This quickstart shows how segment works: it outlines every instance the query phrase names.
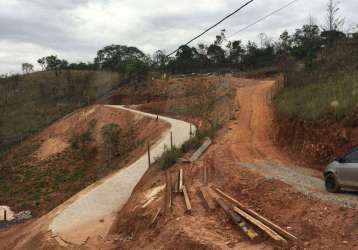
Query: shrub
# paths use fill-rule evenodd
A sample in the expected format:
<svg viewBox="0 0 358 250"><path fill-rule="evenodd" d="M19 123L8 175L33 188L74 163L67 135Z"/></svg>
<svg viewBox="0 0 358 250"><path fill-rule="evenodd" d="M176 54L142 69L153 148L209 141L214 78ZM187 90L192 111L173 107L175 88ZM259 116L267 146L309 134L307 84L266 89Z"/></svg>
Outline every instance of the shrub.
<svg viewBox="0 0 358 250"><path fill-rule="evenodd" d="M168 169L170 167L175 164L177 160L180 156L180 150L179 150L175 147L172 148L174 149L170 149L167 147L165 147L164 152L160 158L157 161L159 164L162 170Z"/></svg>
<svg viewBox="0 0 358 250"><path fill-rule="evenodd" d="M70 140L70 142L71 148L77 150L82 148L86 145L92 141L92 137L90 131L87 131L80 134L75 134Z"/></svg>

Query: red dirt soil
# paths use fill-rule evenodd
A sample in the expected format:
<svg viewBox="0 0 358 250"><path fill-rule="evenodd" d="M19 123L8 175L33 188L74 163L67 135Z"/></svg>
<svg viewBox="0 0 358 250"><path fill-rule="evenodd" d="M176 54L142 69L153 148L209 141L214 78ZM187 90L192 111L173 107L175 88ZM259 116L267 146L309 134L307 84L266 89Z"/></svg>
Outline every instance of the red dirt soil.
<svg viewBox="0 0 358 250"><path fill-rule="evenodd" d="M220 131L215 139L214 143L199 161L192 165L177 164L170 170L173 174L178 168L185 168L185 183L188 187L193 209L191 216L185 213L183 197L179 195L175 196L173 207L169 215L160 217L159 222L152 226L150 222L159 207L163 207L163 194L146 208L141 207L146 200L144 194L150 189L164 184L164 172L154 167L146 175L138 186L133 196L126 206L118 215L118 221L113 227L106 246L115 249L280 249L269 239L263 236L258 243L252 243L246 238L237 227L230 222L220 209L210 213L206 209L199 192L199 187L203 185L201 179L203 165L210 166L209 183L217 186L254 210L296 235L302 242L304 249L358 249L358 225L357 208L344 208L329 204L305 195L299 192L291 186L278 180L265 178L256 171L242 168L236 163L241 162L253 163L268 160L280 163L293 164L292 160L283 152L275 147L271 139L273 122L269 94L274 84L274 81L266 81L233 79L237 88L237 106L241 107L237 115L237 121L232 121ZM298 245L291 248L297 249Z"/></svg>
<svg viewBox="0 0 358 250"><path fill-rule="evenodd" d="M286 149L290 154L299 157L309 165L316 169L323 170L326 164L332 161L338 156L340 156L346 153L358 145L358 128L355 126L348 126L346 122L321 124L320 125L298 120L284 120L275 122L275 143L281 147Z"/></svg>
<svg viewBox="0 0 358 250"><path fill-rule="evenodd" d="M156 223L150 224L158 208L163 208L163 192L147 206L143 207L147 200L145 195L148 191L165 183L165 173L155 165L148 171L136 188L130 200L118 215L118 221L113 225L110 235L105 239L93 239L85 246L91 249L213 249L282 249L260 232L259 242L250 242L235 224L234 226L220 208L208 213L198 188L202 185L202 172L203 166L209 166L209 185L215 185L234 197L244 204L287 230L299 238L303 244L303 249L323 249L354 250L358 249L358 225L357 208L345 208L326 203L298 192L294 187L275 179L268 179L264 177L257 171L240 167L239 162L255 163L268 160L293 166L294 162L286 153L275 146L272 139L273 131L273 116L269 96L275 82L271 81L249 80L230 78L237 89L236 104L237 108L236 120L231 121L218 132L213 144L201 158L194 164L177 164L169 170L173 175L181 167L185 171L184 182L188 189L193 209L190 215L185 213L185 207L183 197L179 194L174 197L172 209L166 216L161 215ZM290 249L299 249L297 245Z"/></svg>

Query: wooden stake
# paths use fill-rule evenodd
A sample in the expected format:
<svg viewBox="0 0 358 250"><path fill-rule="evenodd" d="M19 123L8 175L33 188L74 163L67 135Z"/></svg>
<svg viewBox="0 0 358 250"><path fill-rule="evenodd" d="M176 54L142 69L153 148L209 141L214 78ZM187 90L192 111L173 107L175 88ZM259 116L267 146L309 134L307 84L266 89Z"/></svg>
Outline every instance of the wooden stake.
<svg viewBox="0 0 358 250"><path fill-rule="evenodd" d="M151 224L154 224L156 222L158 217L159 217L161 210L161 208L159 208L153 218L151 222Z"/></svg>
<svg viewBox="0 0 358 250"><path fill-rule="evenodd" d="M171 131L170 135L171 145L171 150L173 150L173 134Z"/></svg>
<svg viewBox="0 0 358 250"><path fill-rule="evenodd" d="M267 226L268 226L285 237L295 242L296 242L300 243L298 239L293 235L277 225L260 215L254 211L246 207L238 201L224 192L218 188L214 188L215 192L216 191L224 197L235 204L241 209L253 217L259 220Z"/></svg>
<svg viewBox="0 0 358 250"><path fill-rule="evenodd" d="M203 171L204 169L204 185L207 186L208 184L207 171L207 167L205 164Z"/></svg>
<svg viewBox="0 0 358 250"><path fill-rule="evenodd" d="M174 189L174 193L179 193L179 172L176 172L175 175L175 182Z"/></svg>
<svg viewBox="0 0 358 250"><path fill-rule="evenodd" d="M191 205L189 197L188 192L185 185L183 185L182 188L185 202L187 210L185 210L189 213L191 213L192 208Z"/></svg>
<svg viewBox="0 0 358 250"><path fill-rule="evenodd" d="M7 210L4 209L4 221L7 221Z"/></svg>
<svg viewBox="0 0 358 250"><path fill-rule="evenodd" d="M150 145L148 142L148 166L149 168L151 164L150 155Z"/></svg>
<svg viewBox="0 0 358 250"><path fill-rule="evenodd" d="M179 172L179 192L182 192L183 188L183 169L180 169Z"/></svg>
<svg viewBox="0 0 358 250"><path fill-rule="evenodd" d="M164 211L165 215L166 213L167 215L170 210L171 206L171 179L169 171L167 170L165 173L166 186L165 191L165 198Z"/></svg>

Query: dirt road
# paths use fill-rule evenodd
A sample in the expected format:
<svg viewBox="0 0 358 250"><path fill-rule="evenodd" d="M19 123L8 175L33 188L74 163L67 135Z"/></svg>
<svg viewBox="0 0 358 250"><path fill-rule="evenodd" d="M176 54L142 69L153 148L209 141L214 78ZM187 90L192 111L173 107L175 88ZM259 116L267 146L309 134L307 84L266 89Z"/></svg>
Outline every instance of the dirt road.
<svg viewBox="0 0 358 250"><path fill-rule="evenodd" d="M164 183L164 172L153 169L143 178L138 188L118 217L119 219L112 231L112 238L118 239L110 245L125 249L277 249L274 243L264 236L257 242L250 242L235 224L231 223L219 208L214 212L208 212L198 191L203 184L202 179L203 166L210 167L209 184L220 187L247 206L286 229L301 240L305 249L357 249L358 221L356 208L348 208L355 205L358 196L344 194L332 195L325 192L320 173L311 169L295 166L295 162L288 157L283 150L276 147L271 140L273 119L272 108L270 104L270 91L274 85L273 81L250 80L231 78L229 79L237 88L236 104L237 108L236 119L224 126L213 139L214 143L198 161L191 165L177 164L170 169L173 174L181 168L185 170L185 182L188 188L193 210L191 216L185 214L185 206L180 195L175 195L171 213L162 218L155 226L150 226L150 221L153 215L162 205L162 201L159 199L146 208L141 208L140 204L145 198L145 192Z"/></svg>
<svg viewBox="0 0 358 250"><path fill-rule="evenodd" d="M271 138L272 132L272 110L270 106L271 98L271 91L275 81L265 81L248 83L243 85L241 81L237 83L237 105L241 108L237 115L237 123L231 125L231 130L226 135L225 144L230 145L229 150L236 157L232 164L240 168L248 168L258 172L268 178L274 178L291 185L299 191L307 195L342 206L346 206L350 207L358 205L358 197L356 193L336 194L331 194L325 191L323 179L321 177L322 173L318 171L297 166L281 150L274 146Z"/></svg>

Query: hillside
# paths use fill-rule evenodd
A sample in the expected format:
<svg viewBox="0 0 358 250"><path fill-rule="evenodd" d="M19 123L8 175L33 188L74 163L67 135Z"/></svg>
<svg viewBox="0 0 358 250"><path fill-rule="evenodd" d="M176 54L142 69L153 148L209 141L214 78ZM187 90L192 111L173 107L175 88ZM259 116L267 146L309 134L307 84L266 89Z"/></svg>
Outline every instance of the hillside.
<svg viewBox="0 0 358 250"><path fill-rule="evenodd" d="M128 112L118 110L100 105L95 105L78 110L64 117L31 138L26 140L7 153L0 163L0 199L3 204L8 204L14 211L29 210L36 216L44 214L87 186L135 160L137 155L145 151L147 143L155 141L167 125L148 118L137 117ZM118 126L118 134L113 130L108 134L103 131L109 124ZM119 145L113 141L113 145L106 143L106 135L118 138Z"/></svg>
<svg viewBox="0 0 358 250"><path fill-rule="evenodd" d="M94 71L61 70L63 71L52 71L38 72L25 75L17 75L7 78L0 78L0 153L21 141L67 114L79 108L92 103L97 99L106 93L119 85L121 79L118 73Z"/></svg>
<svg viewBox="0 0 358 250"><path fill-rule="evenodd" d="M276 125L276 133L275 137L278 144L289 150L294 154L299 156L310 163L318 163L320 168L340 155L345 153L350 150L358 144L358 132L357 128L358 122L357 114L358 92L358 75L357 71L358 67L358 48L354 42L348 41L344 41L325 51L321 52L320 59L313 68L306 67L285 72L286 81L281 83L282 88L279 89L275 97Z"/></svg>

